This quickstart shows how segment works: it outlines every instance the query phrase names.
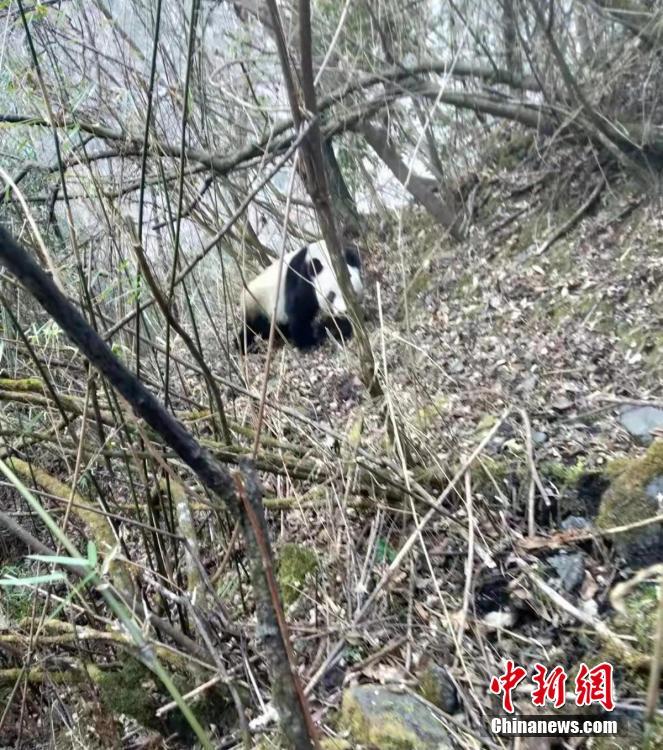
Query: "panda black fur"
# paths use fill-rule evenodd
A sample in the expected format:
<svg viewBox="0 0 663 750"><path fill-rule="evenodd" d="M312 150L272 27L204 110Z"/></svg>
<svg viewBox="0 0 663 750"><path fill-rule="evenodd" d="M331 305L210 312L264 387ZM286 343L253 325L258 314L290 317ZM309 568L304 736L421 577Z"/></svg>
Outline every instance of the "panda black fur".
<svg viewBox="0 0 663 750"><path fill-rule="evenodd" d="M242 329L237 339L238 348L242 353L251 346L256 336L268 338L272 315L276 306L276 323L281 334L298 348L304 350L312 348L325 337L325 322L332 332L340 332L345 339L351 337L352 329L346 317L347 310L325 243L320 241L285 254L279 282L279 261L275 261L250 282L242 291L241 299ZM353 288L359 299L364 295L359 254L354 246L344 248L344 256ZM317 313L322 313L322 322L316 321Z"/></svg>

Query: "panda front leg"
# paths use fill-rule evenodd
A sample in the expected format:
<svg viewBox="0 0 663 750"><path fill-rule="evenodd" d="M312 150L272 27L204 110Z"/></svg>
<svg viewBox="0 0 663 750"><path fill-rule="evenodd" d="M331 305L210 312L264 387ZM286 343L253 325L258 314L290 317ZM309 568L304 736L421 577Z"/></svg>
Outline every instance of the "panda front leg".
<svg viewBox="0 0 663 750"><path fill-rule="evenodd" d="M253 349L255 340L257 336L264 338L269 337L270 321L265 315L259 314L247 317L242 327L236 338L236 346L241 354L245 354Z"/></svg>
<svg viewBox="0 0 663 750"><path fill-rule="evenodd" d="M337 340L342 341L347 341L351 339L353 334L353 328L349 319L345 317L335 316L336 317L327 318L321 321L319 325L320 335L321 338L327 335L330 335Z"/></svg>
<svg viewBox="0 0 663 750"><path fill-rule="evenodd" d="M301 350L308 350L316 346L320 341L320 333L313 324L313 320L300 318L289 322L289 337L293 344Z"/></svg>
<svg viewBox="0 0 663 750"><path fill-rule="evenodd" d="M245 355L252 348L255 338L255 334L251 329L246 326L242 326L242 330L235 336L235 346L241 355Z"/></svg>

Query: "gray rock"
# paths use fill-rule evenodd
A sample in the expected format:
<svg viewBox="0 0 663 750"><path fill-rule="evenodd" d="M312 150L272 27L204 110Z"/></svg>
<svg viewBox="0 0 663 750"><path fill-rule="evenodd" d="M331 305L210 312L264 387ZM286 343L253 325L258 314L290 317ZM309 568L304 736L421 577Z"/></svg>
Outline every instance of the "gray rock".
<svg viewBox="0 0 663 750"><path fill-rule="evenodd" d="M533 443L538 445L543 443L547 441L548 437L547 433L542 431L532 431L532 439Z"/></svg>
<svg viewBox="0 0 663 750"><path fill-rule="evenodd" d="M563 589L567 592L572 592L583 582L585 570L584 555L580 552L576 553L561 553L548 558L547 561L556 571L560 579Z"/></svg>
<svg viewBox="0 0 663 750"><path fill-rule="evenodd" d="M563 519L560 525L562 530L568 531L569 530L586 530L590 528L590 524L586 518L582 516L570 515Z"/></svg>
<svg viewBox="0 0 663 750"><path fill-rule="evenodd" d="M622 425L631 435L639 440L642 444L649 445L653 438L651 431L656 428L663 427L663 409L651 406L635 406L633 407L627 407L622 410L619 418Z"/></svg>
<svg viewBox="0 0 663 750"><path fill-rule="evenodd" d="M663 475L653 478L645 487L645 494L657 503L659 513L663 512Z"/></svg>
<svg viewBox="0 0 663 750"><path fill-rule="evenodd" d="M352 686L344 692L340 721L341 728L349 731L355 743L369 746L378 750L450 750L453 746L452 738L445 728L436 711L415 695L392 686L368 684Z"/></svg>

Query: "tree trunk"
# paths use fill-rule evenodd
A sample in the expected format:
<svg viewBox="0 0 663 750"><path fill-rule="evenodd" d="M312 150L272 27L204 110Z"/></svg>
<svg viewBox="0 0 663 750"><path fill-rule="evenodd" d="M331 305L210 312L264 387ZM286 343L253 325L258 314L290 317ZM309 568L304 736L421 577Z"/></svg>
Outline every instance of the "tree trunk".
<svg viewBox="0 0 663 750"><path fill-rule="evenodd" d="M435 220L452 234L456 240L460 238L459 226L461 218L450 197L447 203L441 199L440 195L436 192L440 187L436 181L418 175L411 171L389 139L387 129L365 122L361 123L358 129L369 145L399 181L412 196L418 204L422 205Z"/></svg>
<svg viewBox="0 0 663 750"><path fill-rule="evenodd" d="M334 212L340 223L340 232L343 238L357 238L361 232L361 228L355 201L348 187L336 158L332 143L332 138L323 140L323 155L328 180L328 184Z"/></svg>
<svg viewBox="0 0 663 750"><path fill-rule="evenodd" d="M502 34L505 60L507 70L514 75L522 75L522 62L518 45L517 20L514 5L514 0L502 0Z"/></svg>

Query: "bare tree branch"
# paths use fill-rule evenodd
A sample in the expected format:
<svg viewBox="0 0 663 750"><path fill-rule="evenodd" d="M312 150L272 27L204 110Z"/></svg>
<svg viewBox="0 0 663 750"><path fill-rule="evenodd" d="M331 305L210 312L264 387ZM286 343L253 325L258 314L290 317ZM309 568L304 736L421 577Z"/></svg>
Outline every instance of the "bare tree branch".
<svg viewBox="0 0 663 750"><path fill-rule="evenodd" d="M261 525L254 527L243 498L244 492L223 467L156 398L114 355L108 346L59 290L51 279L13 239L4 228L0 227L0 261L21 283L62 328L82 352L145 421L197 476L203 486L239 520L254 559L253 570L255 591L273 591L273 586L261 580L270 573L254 561L264 557L268 542ZM276 608L261 625L270 636L270 656L275 704L281 715L284 734L292 741L291 747L303 750L317 745L301 743L300 738L307 735L310 719L298 679L289 658L288 634L281 629L274 633L271 625L273 616L284 622L277 593L268 604L263 599L259 614L265 615L272 606ZM251 465L244 462L244 480L251 494L259 492Z"/></svg>
<svg viewBox="0 0 663 750"><path fill-rule="evenodd" d="M460 238L459 227L460 221L457 213L440 199L440 195L433 192L431 181L414 173L402 159L396 148L390 141L386 129L364 121L359 127L359 131L378 156L386 165L407 191L408 190L417 202L422 205L441 226L447 228L456 239Z"/></svg>

